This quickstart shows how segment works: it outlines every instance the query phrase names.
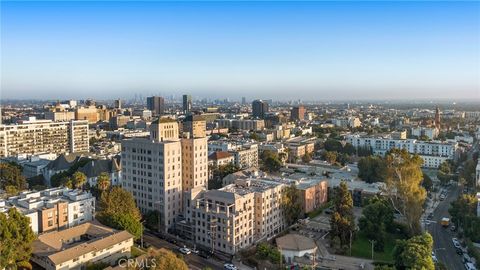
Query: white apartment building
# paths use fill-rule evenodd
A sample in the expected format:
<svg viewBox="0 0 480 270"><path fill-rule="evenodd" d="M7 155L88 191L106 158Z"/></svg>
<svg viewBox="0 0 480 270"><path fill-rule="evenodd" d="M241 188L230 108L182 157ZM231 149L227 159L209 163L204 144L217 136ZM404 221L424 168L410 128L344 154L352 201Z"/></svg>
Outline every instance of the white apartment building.
<svg viewBox="0 0 480 270"><path fill-rule="evenodd" d="M56 153L57 154L79 152L89 152L88 121L53 122L50 120L36 120L32 118L30 121L20 121L19 124L11 125L0 125L0 157L6 157L27 154L32 155Z"/></svg>
<svg viewBox="0 0 480 270"><path fill-rule="evenodd" d="M412 154L418 154L424 161L423 167L437 168L440 164L446 160L453 160L457 157L458 143L449 141L445 142L437 141L420 141L413 139L392 139L388 137L383 137L363 136L359 134L346 135L346 141L356 147L370 147L375 155L385 155L390 150L394 148L405 149Z"/></svg>
<svg viewBox="0 0 480 270"><path fill-rule="evenodd" d="M264 129L265 127L265 121L261 119L219 119L215 120L218 124L220 128L234 128L240 130L247 130L260 131Z"/></svg>
<svg viewBox="0 0 480 270"><path fill-rule="evenodd" d="M411 135L416 137L419 138L423 136L425 136L432 140L436 139L439 133L439 132L438 128L434 127L425 127L419 126L417 127L413 127L411 130Z"/></svg>
<svg viewBox="0 0 480 270"><path fill-rule="evenodd" d="M239 149L241 148L241 144L238 143L233 141L221 140L218 140L214 141L209 141L208 144L208 153L210 154L214 152L220 151L227 152Z"/></svg>
<svg viewBox="0 0 480 270"><path fill-rule="evenodd" d="M0 212L7 212L9 208L15 207L21 213L30 218L31 227L34 233L41 233L62 228L66 228L78 225L93 220L95 212L95 199L91 193L79 190L73 190L66 188L53 188L40 191L26 191L22 192L17 196L10 197L5 200L0 200Z"/></svg>
<svg viewBox="0 0 480 270"><path fill-rule="evenodd" d="M234 157L234 164L240 168L243 169L253 167L258 167L258 144L254 143L250 144L247 144L243 145L241 149L235 150L230 152Z"/></svg>
<svg viewBox="0 0 480 270"><path fill-rule="evenodd" d="M332 119L332 124L333 124L338 127L349 127L353 128L361 126L361 122L359 118L357 117L348 117L344 118L338 118Z"/></svg>

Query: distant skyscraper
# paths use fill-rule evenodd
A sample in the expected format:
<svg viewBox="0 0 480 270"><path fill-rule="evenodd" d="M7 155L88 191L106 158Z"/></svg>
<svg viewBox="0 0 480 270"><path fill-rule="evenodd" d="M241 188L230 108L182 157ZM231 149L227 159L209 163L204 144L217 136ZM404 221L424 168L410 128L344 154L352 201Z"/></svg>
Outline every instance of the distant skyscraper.
<svg viewBox="0 0 480 270"><path fill-rule="evenodd" d="M299 105L292 108L291 113L291 119L294 120L298 120L300 121L304 120L305 116L305 111L306 113L305 107L303 105Z"/></svg>
<svg viewBox="0 0 480 270"><path fill-rule="evenodd" d="M246 98L244 97L242 97L242 105L246 105L247 101L246 103Z"/></svg>
<svg viewBox="0 0 480 270"><path fill-rule="evenodd" d="M183 95L183 112L186 114L190 112L191 112L192 108L192 99L191 95Z"/></svg>
<svg viewBox="0 0 480 270"><path fill-rule="evenodd" d="M439 129L441 128L440 113L438 106L436 106L435 117L435 127Z"/></svg>
<svg viewBox="0 0 480 270"><path fill-rule="evenodd" d="M121 109L122 107L122 101L120 99L116 99L118 100L115 100L114 105L116 109Z"/></svg>
<svg viewBox="0 0 480 270"><path fill-rule="evenodd" d="M147 108L152 111L153 114L157 116L164 114L165 110L164 98L162 97L157 96L153 96L151 97L147 97Z"/></svg>
<svg viewBox="0 0 480 270"><path fill-rule="evenodd" d="M253 117L260 118L264 118L265 114L268 112L269 108L268 103L262 100L254 100L252 103L252 113Z"/></svg>

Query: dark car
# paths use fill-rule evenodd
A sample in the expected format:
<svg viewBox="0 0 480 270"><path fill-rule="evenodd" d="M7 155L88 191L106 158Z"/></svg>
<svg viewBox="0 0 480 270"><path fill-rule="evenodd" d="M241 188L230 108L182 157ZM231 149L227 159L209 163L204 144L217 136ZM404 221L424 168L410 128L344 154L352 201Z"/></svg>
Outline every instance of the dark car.
<svg viewBox="0 0 480 270"><path fill-rule="evenodd" d="M463 253L462 249L458 248L456 248L456 253L459 255L463 255Z"/></svg>
<svg viewBox="0 0 480 270"><path fill-rule="evenodd" d="M211 252L206 251L202 250L199 250L198 255L203 258L208 259L212 256Z"/></svg>

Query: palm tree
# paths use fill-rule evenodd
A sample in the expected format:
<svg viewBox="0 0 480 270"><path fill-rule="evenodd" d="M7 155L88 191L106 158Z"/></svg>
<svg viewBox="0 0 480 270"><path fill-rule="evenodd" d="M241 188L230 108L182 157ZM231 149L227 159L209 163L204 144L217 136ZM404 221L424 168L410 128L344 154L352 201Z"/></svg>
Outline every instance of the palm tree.
<svg viewBox="0 0 480 270"><path fill-rule="evenodd" d="M110 179L109 175L105 172L102 172L98 178L97 183L97 187L101 192L108 190L108 187L109 189L111 182L110 184Z"/></svg>
<svg viewBox="0 0 480 270"><path fill-rule="evenodd" d="M81 172L77 171L72 176L72 181L75 188L79 189L83 187L87 181L87 178L85 174Z"/></svg>

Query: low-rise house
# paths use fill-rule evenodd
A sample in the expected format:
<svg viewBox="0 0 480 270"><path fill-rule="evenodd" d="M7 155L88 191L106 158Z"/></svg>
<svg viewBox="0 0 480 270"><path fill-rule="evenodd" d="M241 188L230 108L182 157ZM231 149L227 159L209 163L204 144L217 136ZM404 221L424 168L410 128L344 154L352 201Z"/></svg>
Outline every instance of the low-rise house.
<svg viewBox="0 0 480 270"><path fill-rule="evenodd" d="M87 176L87 181L90 186L96 186L98 178L102 173L107 173L109 176L111 182L111 186L120 185L122 177L121 156L117 155L109 159L101 159L97 160L93 159L90 161L78 170L83 173Z"/></svg>
<svg viewBox="0 0 480 270"><path fill-rule="evenodd" d="M51 232L40 235L34 240L31 260L40 266L47 270L68 269L84 269L87 263L103 263L112 264L122 257L130 257L130 251L133 244L134 237L125 230L120 231L101 225L90 222L64 230Z"/></svg>
<svg viewBox="0 0 480 270"><path fill-rule="evenodd" d="M297 234L288 234L281 237L276 238L276 244L280 252L285 259L288 264L295 262L295 257L299 258L309 254L315 255L317 251L317 247L314 240L304 236Z"/></svg>

